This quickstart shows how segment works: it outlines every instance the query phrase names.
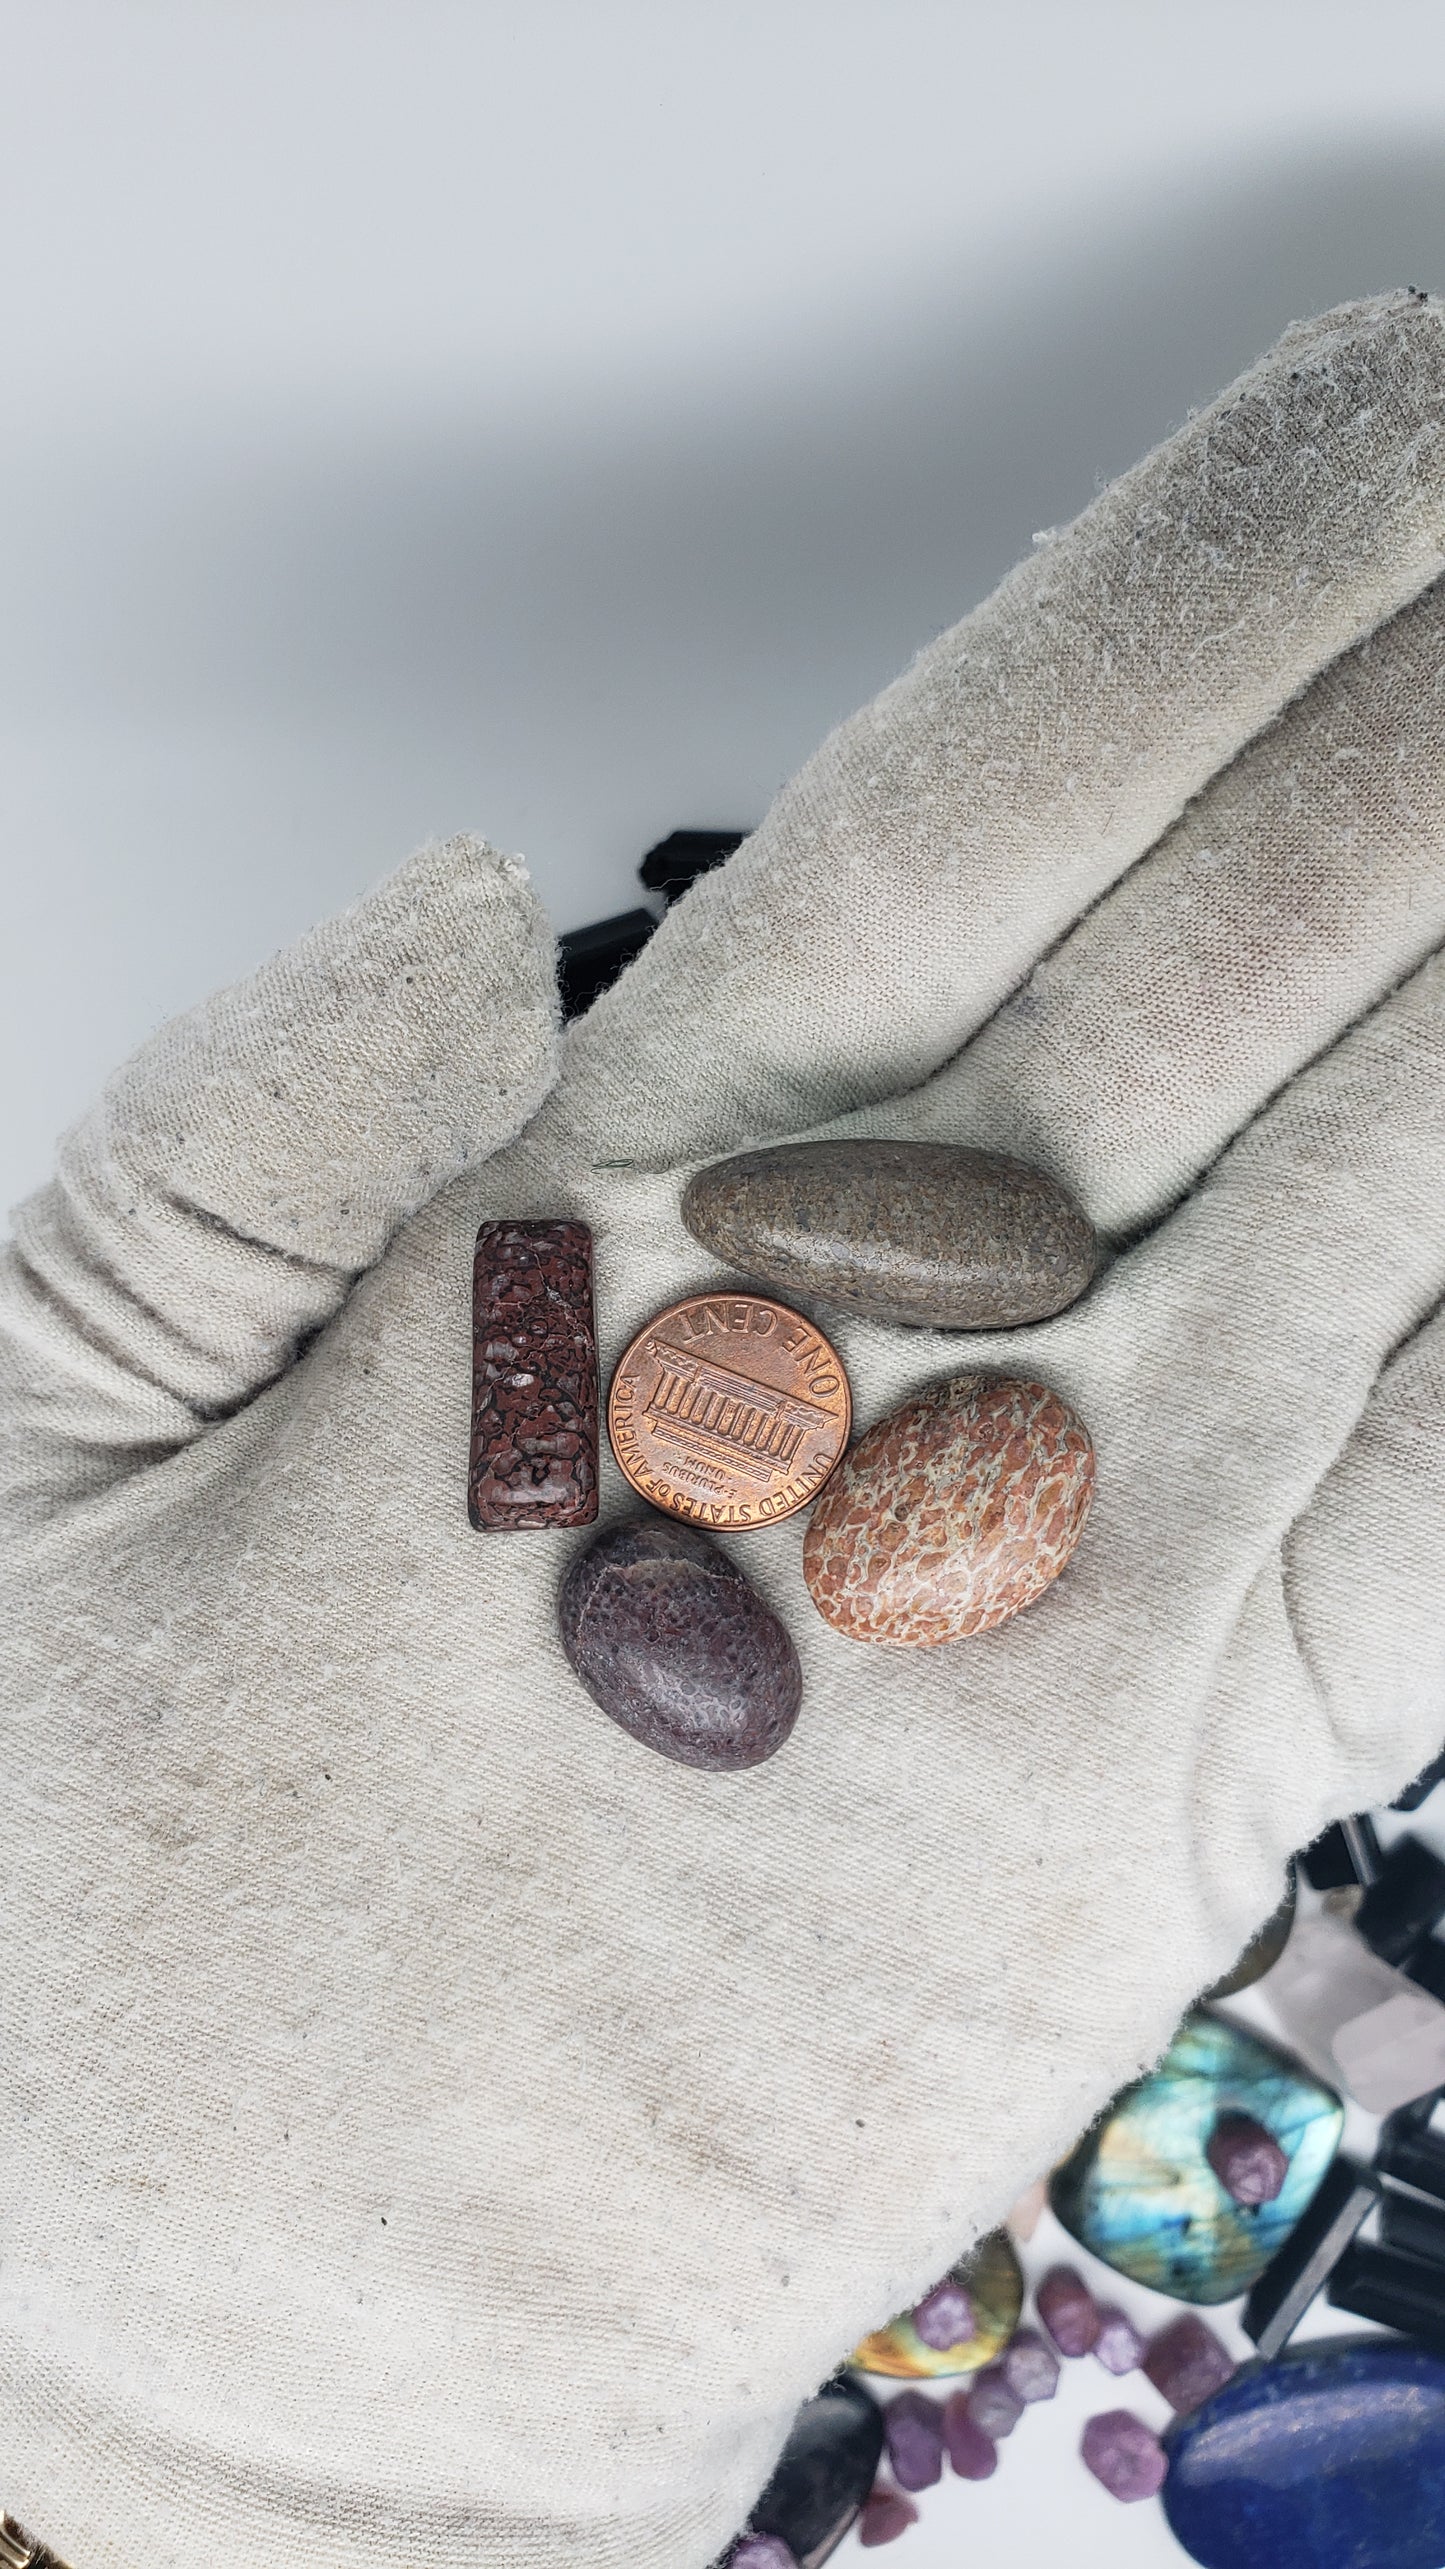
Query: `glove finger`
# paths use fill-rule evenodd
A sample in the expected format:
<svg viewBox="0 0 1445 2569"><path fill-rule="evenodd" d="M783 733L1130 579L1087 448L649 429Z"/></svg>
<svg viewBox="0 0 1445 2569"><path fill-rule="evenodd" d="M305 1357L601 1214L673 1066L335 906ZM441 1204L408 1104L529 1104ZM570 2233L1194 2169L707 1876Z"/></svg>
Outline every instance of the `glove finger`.
<svg viewBox="0 0 1445 2569"><path fill-rule="evenodd" d="M629 973L574 1031L550 1124L591 1155L665 1167L760 1134L790 1131L919 1084L959 1049L1075 920L1162 835L1189 799L1321 669L1421 591L1445 562L1445 332L1439 303L1404 295L1345 308L1291 331L1259 365L1110 490L823 746L727 867L688 894Z"/></svg>
<svg viewBox="0 0 1445 2569"><path fill-rule="evenodd" d="M1445 583L1438 583L1373 637L1333 664L1269 731L1207 787L1152 854L1076 928L954 1063L888 1113L896 1135L982 1143L1054 1169L1106 1231L1128 1231L1160 1215L1282 1085L1416 966L1445 935L1445 763L1439 754L1445 703Z"/></svg>
<svg viewBox="0 0 1445 2569"><path fill-rule="evenodd" d="M551 932L520 865L462 837L424 850L359 905L319 927L252 977L163 1028L115 1078L97 1107L62 1141L57 1180L17 1210L14 1243L0 1268L0 1381L8 1381L11 1426L22 1450L101 1454L171 1446L235 1407L284 1368L300 1339L324 1322L405 1218L465 1168L510 1140L536 1109L555 1072L556 991Z"/></svg>
<svg viewBox="0 0 1445 2569"><path fill-rule="evenodd" d="M1217 1922L1217 1951L1236 1950L1270 1905L1282 1847L1306 1844L1340 1813L1386 1802L1437 1753L1445 1734L1445 1600L1439 1574L1445 1547L1445 1313L1438 1310L1385 1367L1352 1434L1236 1611L1202 1718L1190 1792L1195 1875Z"/></svg>
<svg viewBox="0 0 1445 2569"><path fill-rule="evenodd" d="M1202 1185L1158 1230L1119 1259L1090 1297L1046 1332L1031 1333L1049 1376L1100 1407L1100 1475L1116 1493L1100 1524L1119 1518L1121 1557L1112 1571L1096 1557L1096 1575L1127 1578L1140 1550L1174 1549L1179 1588L1207 1594L1217 1571L1221 1595L1282 1542L1352 1434L1381 1368L1445 1292L1445 956L1439 953L1306 1072L1230 1147Z"/></svg>
<svg viewBox="0 0 1445 2569"><path fill-rule="evenodd" d="M1445 1313L1437 1310L1385 1368L1354 1433L1286 1541L1285 1594L1299 1648L1325 1709L1332 1751L1324 1816L1386 1800L1435 1755L1445 1737L1445 1594L1440 1575L1445 1553Z"/></svg>

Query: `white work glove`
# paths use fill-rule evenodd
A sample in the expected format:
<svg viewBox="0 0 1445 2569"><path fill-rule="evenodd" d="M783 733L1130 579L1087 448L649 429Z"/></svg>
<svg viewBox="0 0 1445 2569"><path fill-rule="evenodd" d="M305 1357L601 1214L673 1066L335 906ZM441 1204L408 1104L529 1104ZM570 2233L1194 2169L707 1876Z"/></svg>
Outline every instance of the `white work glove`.
<svg viewBox="0 0 1445 2569"><path fill-rule="evenodd" d="M1445 1327L1445 748L1445 330L1439 305L1404 294L1310 323L1087 511L823 748L725 870L696 887L563 1048L558 1086L511 1147L553 1073L545 930L516 868L467 841L429 850L363 905L149 1044L64 1147L59 1182L22 1209L0 1303L6 1480L0 2052L0 2504L82 2569L702 2569L742 2521L799 2402L867 2330L915 2299L1135 2071L1279 1897L1283 1859L1331 1815L1393 1792L1445 1733ZM865 1427L908 1393L981 1361L1055 1384L1097 1440L1098 1498L1075 1562L1035 1607L988 1636L926 1652L865 1646L820 1619L800 1577L804 1516L723 1545L787 1623L803 1659L804 1709L782 1753L748 1773L707 1775L654 1757L611 1724L570 1674L555 1631L558 1580L592 1533L475 1535L465 1520L472 1236L480 1218L574 1216L594 1225L602 1370L660 1304L717 1276L677 1215L699 1161L827 1126L1003 1147L1058 1173L1119 1251L1083 1302L1052 1324L974 1339L829 1318ZM602 1524L638 1506L604 1455Z"/></svg>

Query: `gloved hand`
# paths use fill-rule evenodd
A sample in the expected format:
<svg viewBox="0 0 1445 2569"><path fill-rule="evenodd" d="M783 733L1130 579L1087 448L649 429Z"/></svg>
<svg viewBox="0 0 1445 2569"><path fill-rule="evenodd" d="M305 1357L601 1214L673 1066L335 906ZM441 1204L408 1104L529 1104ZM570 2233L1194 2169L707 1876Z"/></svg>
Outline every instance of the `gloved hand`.
<svg viewBox="0 0 1445 2569"><path fill-rule="evenodd" d="M962 2249L1144 2063L1280 1894L1282 1861L1332 1814L1389 1794L1440 1744L1445 1472L1445 860L1445 330L1439 305L1402 295L1293 330L1263 364L1088 510L824 747L725 871L697 887L569 1040L548 1101L552 1000L543 926L515 869L467 842L428 851L362 906L148 1045L63 1149L59 1182L22 1209L2 1291L6 1520L3 2074L0 2078L0 2500L79 2569L702 2568L743 2518L801 2397ZM623 1736L572 1680L555 1636L556 1585L586 1535L474 1535L465 1519L471 1237L481 1217L572 1215L595 1226L603 1371L652 1310L715 1274L677 1219L682 1182L700 1160L827 1125L1003 1146L1058 1172L1119 1250L1084 1302L1050 1325L976 1340L832 1321L864 1426L910 1391L979 1361L1054 1383L1091 1425L1100 1463L1094 1515L1067 1575L1014 1624L935 1652L870 1648L823 1623L801 1583L802 1517L724 1546L788 1623L804 1661L803 1714L775 1760L736 1776L670 1766ZM604 1460L603 1523L635 1505Z"/></svg>

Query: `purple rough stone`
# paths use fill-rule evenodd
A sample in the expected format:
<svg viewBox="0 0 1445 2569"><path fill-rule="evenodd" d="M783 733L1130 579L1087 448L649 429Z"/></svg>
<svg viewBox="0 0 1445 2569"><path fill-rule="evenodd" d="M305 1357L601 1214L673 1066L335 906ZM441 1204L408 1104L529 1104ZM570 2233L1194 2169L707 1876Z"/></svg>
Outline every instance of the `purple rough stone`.
<svg viewBox="0 0 1445 2569"><path fill-rule="evenodd" d="M1103 2307L1100 2311L1099 2331L1092 2351L1095 2357L1111 2374L1122 2376L1141 2366L1145 2351L1145 2341L1126 2314L1117 2308Z"/></svg>
<svg viewBox="0 0 1445 2569"><path fill-rule="evenodd" d="M972 2338L976 2332L976 2319L972 2301L967 2291L952 2279L946 2278L917 2305L912 2314L913 2326L921 2341L933 2351L946 2352Z"/></svg>
<svg viewBox="0 0 1445 2569"><path fill-rule="evenodd" d="M785 2542L776 2536L751 2534L742 2537L728 2556L727 2569L797 2569L796 2556Z"/></svg>
<svg viewBox="0 0 1445 2569"><path fill-rule="evenodd" d="M901 2488L912 2491L931 2486L940 2480L942 2469L943 2414L937 2402L920 2392L906 2391L891 2401L884 2410L884 2427L890 2462Z"/></svg>
<svg viewBox="0 0 1445 2569"><path fill-rule="evenodd" d="M1017 2331L1000 2358L1000 2367L1010 2387L1025 2405L1052 2398L1056 2393L1060 2370L1059 2361L1051 2346L1035 2331L1025 2327Z"/></svg>
<svg viewBox="0 0 1445 2569"><path fill-rule="evenodd" d="M1206 2148L1207 2161L1224 2189L1236 2203L1250 2207L1273 2201L1280 2192L1289 2170L1289 2159L1270 2133L1252 2117L1238 2112L1219 2117Z"/></svg>
<svg viewBox="0 0 1445 2569"><path fill-rule="evenodd" d="M1011 2387L1001 2366L994 2363L978 2373L966 2395L969 2412L974 2422L995 2443L1011 2433L1023 2411L1024 2402Z"/></svg>
<svg viewBox="0 0 1445 2569"><path fill-rule="evenodd" d="M1093 2417L1085 2425L1080 2450L1086 2466L1115 2499L1128 2503L1155 2496L1166 2478L1167 2458L1162 2444L1146 2425L1129 2411L1117 2410Z"/></svg>
<svg viewBox="0 0 1445 2569"><path fill-rule="evenodd" d="M998 2463L995 2444L970 2413L970 2393L959 2390L946 2403L943 2415L943 2434L951 2465L956 2474L970 2480L981 2480L991 2476Z"/></svg>
<svg viewBox="0 0 1445 2569"><path fill-rule="evenodd" d="M1050 2269L1037 2287L1036 2302L1039 2317L1062 2355L1071 2358L1081 2357L1091 2351L1099 2334L1100 2314L1093 2295L1076 2270L1061 2266Z"/></svg>
<svg viewBox="0 0 1445 2569"><path fill-rule="evenodd" d="M1191 2312L1167 2326L1148 2342L1141 2369L1180 2415L1194 2409L1231 2379L1237 2364L1206 2324Z"/></svg>
<svg viewBox="0 0 1445 2569"><path fill-rule="evenodd" d="M862 2548L878 2547L897 2539L917 2521L917 2511L909 2499L895 2492L875 2489L864 2502L856 2527L858 2541Z"/></svg>

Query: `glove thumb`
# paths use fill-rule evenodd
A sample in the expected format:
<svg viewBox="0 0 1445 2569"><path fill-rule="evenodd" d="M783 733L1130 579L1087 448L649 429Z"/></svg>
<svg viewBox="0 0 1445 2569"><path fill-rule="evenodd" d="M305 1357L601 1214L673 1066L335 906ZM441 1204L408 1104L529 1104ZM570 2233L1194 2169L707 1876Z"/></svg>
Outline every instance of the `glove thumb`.
<svg viewBox="0 0 1445 2569"><path fill-rule="evenodd" d="M81 1486L112 1478L118 1447L144 1460L237 1408L283 1368L410 1215L460 1173L515 1137L555 1079L557 1008L552 935L522 865L467 837L426 847L357 906L318 927L255 974L161 1029L113 1079L96 1108L61 1142L57 1180L18 1209L14 1244L0 1269L0 1396L21 1444L92 1456Z"/></svg>

